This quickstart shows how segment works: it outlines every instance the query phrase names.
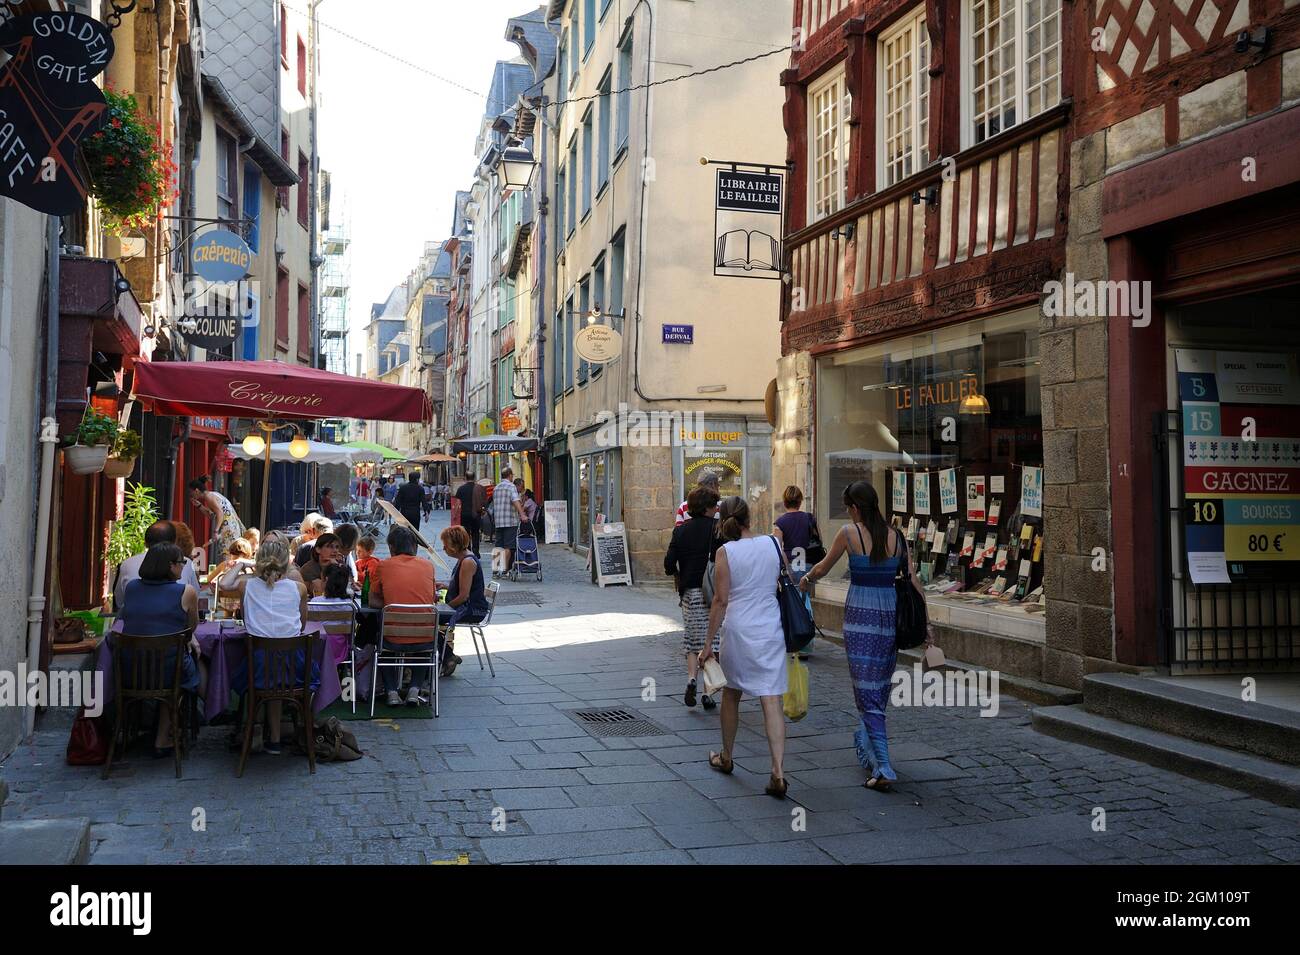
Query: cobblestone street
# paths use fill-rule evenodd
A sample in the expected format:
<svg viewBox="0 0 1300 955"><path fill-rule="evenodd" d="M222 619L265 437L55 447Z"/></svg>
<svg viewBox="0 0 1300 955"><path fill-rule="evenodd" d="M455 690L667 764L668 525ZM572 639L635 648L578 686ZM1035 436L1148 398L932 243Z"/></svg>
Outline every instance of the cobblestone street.
<svg viewBox="0 0 1300 955"><path fill-rule="evenodd" d="M718 741L718 713L683 707L679 611L667 588L593 588L581 561L557 546L543 546L544 582L505 583L489 635L497 677L479 669L466 634L457 644L466 661L443 686L442 718L350 723L367 755L352 763L323 764L310 777L303 757L255 755L239 780L224 728L206 728L177 781L170 762L134 753L103 782L97 769L66 766L67 718L51 717L0 768L11 791L4 819L90 817L94 863L428 863L468 855L470 862L653 863L1247 863L1300 861L1300 812L1033 732L1026 704L1005 696L996 717L982 718L976 709L893 708L889 720L899 784L890 795L866 791L851 744L855 715L842 650L822 644L810 660L811 706L807 718L788 727L789 801L764 796L768 760L756 701L744 702L734 776L724 778L707 767L707 753ZM654 723L657 736L597 738L570 717L570 710L620 706ZM1105 832L1092 830L1096 807L1105 809ZM191 830L198 807L206 814L206 831ZM654 681L655 699L642 698L647 679Z"/></svg>

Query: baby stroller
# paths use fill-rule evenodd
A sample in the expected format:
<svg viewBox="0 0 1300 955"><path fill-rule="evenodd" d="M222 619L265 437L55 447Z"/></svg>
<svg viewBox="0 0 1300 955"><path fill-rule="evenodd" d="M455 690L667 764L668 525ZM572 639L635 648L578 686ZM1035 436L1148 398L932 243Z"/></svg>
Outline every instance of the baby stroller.
<svg viewBox="0 0 1300 955"><path fill-rule="evenodd" d="M514 560L510 573L510 580L517 581L520 574L534 574L539 583L543 580L536 532L532 521L524 521L520 526L517 534Z"/></svg>

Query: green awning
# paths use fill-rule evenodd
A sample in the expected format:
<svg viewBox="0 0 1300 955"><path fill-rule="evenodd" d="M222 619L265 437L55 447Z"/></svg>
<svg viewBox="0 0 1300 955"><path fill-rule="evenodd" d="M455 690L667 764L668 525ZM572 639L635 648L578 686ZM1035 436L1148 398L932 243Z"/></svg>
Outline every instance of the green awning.
<svg viewBox="0 0 1300 955"><path fill-rule="evenodd" d="M342 446L371 452L381 454L386 461L405 461L406 455L376 443L365 441L352 441Z"/></svg>

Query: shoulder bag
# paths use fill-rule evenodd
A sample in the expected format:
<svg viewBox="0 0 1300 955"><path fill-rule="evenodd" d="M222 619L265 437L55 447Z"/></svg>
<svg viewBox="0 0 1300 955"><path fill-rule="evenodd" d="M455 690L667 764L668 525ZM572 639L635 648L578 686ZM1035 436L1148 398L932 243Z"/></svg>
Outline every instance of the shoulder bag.
<svg viewBox="0 0 1300 955"><path fill-rule="evenodd" d="M778 556L777 598L787 653L797 653L803 650L816 634L816 628L814 622L803 596L788 575L783 552L775 536L771 539Z"/></svg>
<svg viewBox="0 0 1300 955"><path fill-rule="evenodd" d="M826 556L826 552L815 517L810 516L810 522L808 543L805 549L805 560L810 567L824 560Z"/></svg>
<svg viewBox="0 0 1300 955"><path fill-rule="evenodd" d="M915 648L925 641L928 630L928 623L925 599L914 586L911 578L906 539L899 532L899 564L895 579L896 603L896 648L902 650Z"/></svg>

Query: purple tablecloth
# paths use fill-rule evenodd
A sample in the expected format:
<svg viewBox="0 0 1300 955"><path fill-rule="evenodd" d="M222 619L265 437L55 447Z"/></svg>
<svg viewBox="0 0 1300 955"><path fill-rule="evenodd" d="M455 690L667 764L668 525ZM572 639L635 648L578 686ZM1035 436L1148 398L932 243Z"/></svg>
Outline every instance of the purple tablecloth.
<svg viewBox="0 0 1300 955"><path fill-rule="evenodd" d="M231 681L233 674L247 655L245 639L247 632L233 621L226 621L226 628L222 629L222 621L209 621L198 625L194 634L202 656L208 663L208 685L203 707L205 719L210 721L224 710L231 694ZM348 639L346 635L324 634L327 638L325 653L327 664L321 667L320 684L314 699L314 711L319 712L342 696L337 665L348 657ZM112 674L112 634L100 644L95 667L104 674L105 702L111 702L114 694ZM323 634L323 624L309 621L304 632ZM123 623L119 619L114 622L112 633L121 633Z"/></svg>

